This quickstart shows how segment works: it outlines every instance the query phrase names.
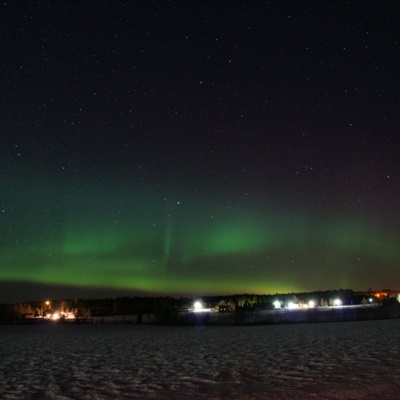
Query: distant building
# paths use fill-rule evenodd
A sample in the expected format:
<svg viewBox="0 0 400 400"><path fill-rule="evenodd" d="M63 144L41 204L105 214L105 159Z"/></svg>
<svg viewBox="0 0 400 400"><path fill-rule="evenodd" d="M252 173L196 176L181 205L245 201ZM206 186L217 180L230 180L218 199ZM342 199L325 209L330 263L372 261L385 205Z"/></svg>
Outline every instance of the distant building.
<svg viewBox="0 0 400 400"><path fill-rule="evenodd" d="M385 290L380 290L374 291L372 290L355 292L353 294L354 296L367 297L374 297L380 300L382 300L386 298L398 298L398 297L400 293L398 290L384 289Z"/></svg>

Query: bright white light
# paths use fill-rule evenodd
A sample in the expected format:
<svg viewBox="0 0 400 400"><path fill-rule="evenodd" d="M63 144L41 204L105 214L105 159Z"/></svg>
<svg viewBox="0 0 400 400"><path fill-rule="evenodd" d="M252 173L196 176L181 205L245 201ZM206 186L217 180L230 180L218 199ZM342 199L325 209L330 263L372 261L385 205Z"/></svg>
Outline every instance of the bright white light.
<svg viewBox="0 0 400 400"><path fill-rule="evenodd" d="M310 308L314 308L316 305L315 301L311 300L308 302L308 307Z"/></svg>
<svg viewBox="0 0 400 400"><path fill-rule="evenodd" d="M197 312L202 310L203 309L203 305L200 301L196 301L193 306L194 307L194 311Z"/></svg>
<svg viewBox="0 0 400 400"><path fill-rule="evenodd" d="M273 304L275 309L279 309L281 308L281 304L280 301L276 300Z"/></svg>
<svg viewBox="0 0 400 400"><path fill-rule="evenodd" d="M291 309L295 309L299 308L299 304L293 302L289 302L288 304L288 308Z"/></svg>
<svg viewBox="0 0 400 400"><path fill-rule="evenodd" d="M59 313L54 313L52 317L52 319L57 320L61 317L60 316Z"/></svg>
<svg viewBox="0 0 400 400"><path fill-rule="evenodd" d="M340 306L342 305L342 301L340 299L336 299L333 301L333 305L336 306Z"/></svg>

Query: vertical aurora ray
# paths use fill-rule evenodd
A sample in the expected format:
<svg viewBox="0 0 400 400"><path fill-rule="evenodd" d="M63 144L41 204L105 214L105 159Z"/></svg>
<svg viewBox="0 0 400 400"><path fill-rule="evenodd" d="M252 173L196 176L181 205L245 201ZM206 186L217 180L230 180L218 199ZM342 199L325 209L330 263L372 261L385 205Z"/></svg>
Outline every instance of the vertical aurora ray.
<svg viewBox="0 0 400 400"><path fill-rule="evenodd" d="M171 256L173 256L174 235L175 215L172 208L167 203L165 208L166 210L162 229L163 229L162 247L163 247L162 257L163 269L167 268L170 264Z"/></svg>

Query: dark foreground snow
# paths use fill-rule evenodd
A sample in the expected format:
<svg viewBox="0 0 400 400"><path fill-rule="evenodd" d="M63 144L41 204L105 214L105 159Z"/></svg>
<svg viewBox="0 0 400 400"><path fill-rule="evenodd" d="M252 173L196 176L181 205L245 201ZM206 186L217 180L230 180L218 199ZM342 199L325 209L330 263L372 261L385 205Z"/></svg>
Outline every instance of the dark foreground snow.
<svg viewBox="0 0 400 400"><path fill-rule="evenodd" d="M104 400L135 399L286 399L294 400L311 399L400 399L400 320L393 320L316 324L265 326L248 326L170 327L127 325L70 325L0 326L0 399L78 399Z"/></svg>

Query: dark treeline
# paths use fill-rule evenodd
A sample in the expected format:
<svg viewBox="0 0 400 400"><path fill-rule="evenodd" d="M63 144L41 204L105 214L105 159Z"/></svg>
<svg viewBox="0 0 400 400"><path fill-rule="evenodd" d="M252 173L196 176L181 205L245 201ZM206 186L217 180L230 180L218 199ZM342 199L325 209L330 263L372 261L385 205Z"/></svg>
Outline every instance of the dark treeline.
<svg viewBox="0 0 400 400"><path fill-rule="evenodd" d="M333 300L339 298L344 305L360 304L366 299L349 289L330 290L300 293L272 294L265 295L247 294L220 296L183 297L179 298L169 297L128 297L89 299L55 300L53 299L48 302L42 301L34 301L21 303L0 305L0 321L10 321L24 319L28 317L39 317L56 312L60 313L71 313L77 318L90 318L133 314L138 316L137 321L141 322L141 316L145 314L154 314L159 316L159 320L167 320L175 313L191 310L196 300L200 300L205 308L213 308L218 311L233 312L248 311L260 309L274 309L274 301L279 301L283 306L291 302L302 304L307 304L310 300L314 301L315 305L324 307L333 305Z"/></svg>

